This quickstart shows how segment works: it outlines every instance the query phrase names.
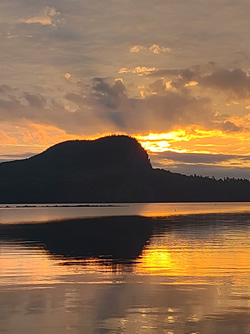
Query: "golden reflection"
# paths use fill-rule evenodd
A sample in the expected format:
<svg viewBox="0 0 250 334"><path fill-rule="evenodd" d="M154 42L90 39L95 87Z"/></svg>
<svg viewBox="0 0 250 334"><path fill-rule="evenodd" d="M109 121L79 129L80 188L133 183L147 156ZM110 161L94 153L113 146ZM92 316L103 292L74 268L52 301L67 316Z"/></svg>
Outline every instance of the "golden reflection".
<svg viewBox="0 0 250 334"><path fill-rule="evenodd" d="M53 255L38 247L33 248L4 243L0 247L0 253L5 255L0 257L0 285L9 285L14 283L23 284L53 284L59 280L66 281L73 275L77 281L79 274L95 275L100 272L103 278L116 274L133 273L140 276L164 276L173 279L172 283L188 283L192 277L192 284L199 283L213 284L218 278L236 284L250 286L249 264L250 252L248 236L245 232L215 232L207 227L206 233L202 230L188 233L187 229L183 230L174 230L170 233L153 237L149 244L145 246L140 257L125 263L116 262L100 258L72 259Z"/></svg>
<svg viewBox="0 0 250 334"><path fill-rule="evenodd" d="M177 236L172 233L171 235L162 237L159 246L159 240L155 239L151 244L144 249L141 259L137 264L136 269L137 273L147 275L159 275L176 277L180 277L184 283L186 277L193 277L193 282L195 282L195 276L198 282L201 278L212 277L220 277L232 279L236 283L244 282L250 284L249 269L248 267L250 255L250 251L246 235L240 232L233 234L225 232L216 236L211 235L208 239L201 234L201 238L192 238Z"/></svg>
<svg viewBox="0 0 250 334"><path fill-rule="evenodd" d="M126 263L117 263L100 258L80 258L57 256L40 246L2 241L0 243L0 275L1 305L5 316L1 320L1 328L13 329L11 333L18 332L23 325L24 332L43 333L57 328L60 333L77 329L79 332L86 333L105 331L117 333L166 333L170 334L183 333L202 333L203 329L210 328L214 334L214 329L219 328L218 333L229 333L231 327L242 329L238 333L248 333L250 274L249 262L250 254L248 224L249 216L245 217L244 224L237 225L236 218L231 226L223 223L231 216L226 215L216 222L206 217L210 223L205 225L205 220L201 225L202 216L190 219L186 217L177 217L173 219L155 220L156 226L150 241L144 248L141 255ZM38 316L46 326L37 326ZM11 327L2 327L6 318ZM126 266L132 270L127 273ZM22 315L23 323L19 320Z"/></svg>
<svg viewBox="0 0 250 334"><path fill-rule="evenodd" d="M149 272L151 273L155 273L160 272L163 270L169 270L173 265L170 254L165 246L161 246L157 247L148 246L143 252L142 259L139 265L139 268L143 268Z"/></svg>

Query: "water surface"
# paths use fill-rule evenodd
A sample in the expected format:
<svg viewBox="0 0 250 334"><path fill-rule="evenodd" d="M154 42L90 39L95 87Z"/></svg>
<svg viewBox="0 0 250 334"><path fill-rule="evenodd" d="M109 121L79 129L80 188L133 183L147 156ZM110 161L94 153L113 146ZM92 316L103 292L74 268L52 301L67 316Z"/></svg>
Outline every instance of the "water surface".
<svg viewBox="0 0 250 334"><path fill-rule="evenodd" d="M250 207L248 203L235 204L231 203L174 204L136 204L119 207L52 207L20 208L13 207L0 209L0 333L35 333L39 334L70 333L164 333L171 334L250 333Z"/></svg>

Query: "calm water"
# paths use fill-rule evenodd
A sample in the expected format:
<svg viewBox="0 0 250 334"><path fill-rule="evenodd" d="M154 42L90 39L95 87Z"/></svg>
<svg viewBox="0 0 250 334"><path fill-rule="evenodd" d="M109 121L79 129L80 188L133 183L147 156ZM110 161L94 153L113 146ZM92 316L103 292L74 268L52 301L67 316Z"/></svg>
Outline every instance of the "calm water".
<svg viewBox="0 0 250 334"><path fill-rule="evenodd" d="M15 334L57 334L132 333L149 334L153 333L176 334L250 334L250 203L230 203L174 204L130 204L117 207L32 207L0 206L0 333Z"/></svg>

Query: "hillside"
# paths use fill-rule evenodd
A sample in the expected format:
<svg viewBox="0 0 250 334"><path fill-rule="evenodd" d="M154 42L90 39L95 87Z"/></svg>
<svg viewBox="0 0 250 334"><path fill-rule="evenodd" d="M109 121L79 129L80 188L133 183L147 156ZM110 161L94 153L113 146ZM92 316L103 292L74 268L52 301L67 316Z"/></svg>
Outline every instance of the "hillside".
<svg viewBox="0 0 250 334"><path fill-rule="evenodd" d="M134 138L123 136L110 136L91 141L69 141L58 144L37 155L24 160L0 163L0 203L67 203L92 202L145 202L198 201L250 201L250 182L246 180L235 180L231 179L221 180L199 177L187 176L157 169L152 169L147 153Z"/></svg>

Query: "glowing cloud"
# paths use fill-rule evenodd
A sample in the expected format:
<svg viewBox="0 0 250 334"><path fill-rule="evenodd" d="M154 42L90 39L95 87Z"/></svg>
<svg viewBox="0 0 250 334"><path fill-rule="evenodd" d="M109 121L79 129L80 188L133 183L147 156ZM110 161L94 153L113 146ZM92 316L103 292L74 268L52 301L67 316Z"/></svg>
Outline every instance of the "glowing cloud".
<svg viewBox="0 0 250 334"><path fill-rule="evenodd" d="M191 81L187 83L183 86L186 87L191 87L199 85L198 84L198 82L196 81Z"/></svg>
<svg viewBox="0 0 250 334"><path fill-rule="evenodd" d="M161 46L157 44L154 44L149 47L147 47L140 45L136 45L130 48L130 52L133 53L137 53L143 50L147 50L153 53L154 54L167 53L171 52L171 49L167 47Z"/></svg>
<svg viewBox="0 0 250 334"><path fill-rule="evenodd" d="M215 154L224 154L229 155L231 154L248 156L247 142L249 141L250 134L246 132L238 133L237 137L233 137L230 133L226 133L221 130L208 130L193 126L190 127L182 128L165 133L150 133L147 135L137 135L136 137L140 142L142 146L150 152L164 152L169 151L183 153L183 152L190 153ZM242 149L238 149L240 145Z"/></svg>
<svg viewBox="0 0 250 334"><path fill-rule="evenodd" d="M143 46L139 45L136 45L130 48L130 50L131 53L137 53L141 51L142 50L144 50L147 49Z"/></svg>
<svg viewBox="0 0 250 334"><path fill-rule="evenodd" d="M149 49L152 53L157 54L159 54L163 52L163 53L167 53L171 52L171 49L166 47L160 46L156 44L154 44L150 47L149 48Z"/></svg>
<svg viewBox="0 0 250 334"><path fill-rule="evenodd" d="M118 72L120 74L127 73L131 73L141 75L148 74L153 72L156 71L156 68L154 67L138 66L132 69L129 69L125 67L121 68Z"/></svg>
<svg viewBox="0 0 250 334"><path fill-rule="evenodd" d="M64 76L67 80L70 79L71 75L70 73L66 73Z"/></svg>
<svg viewBox="0 0 250 334"><path fill-rule="evenodd" d="M24 20L22 21L28 24L38 23L42 25L53 25L55 24L54 19L55 18L61 14L55 10L57 9L49 7L45 7L42 11L42 12L26 20Z"/></svg>

